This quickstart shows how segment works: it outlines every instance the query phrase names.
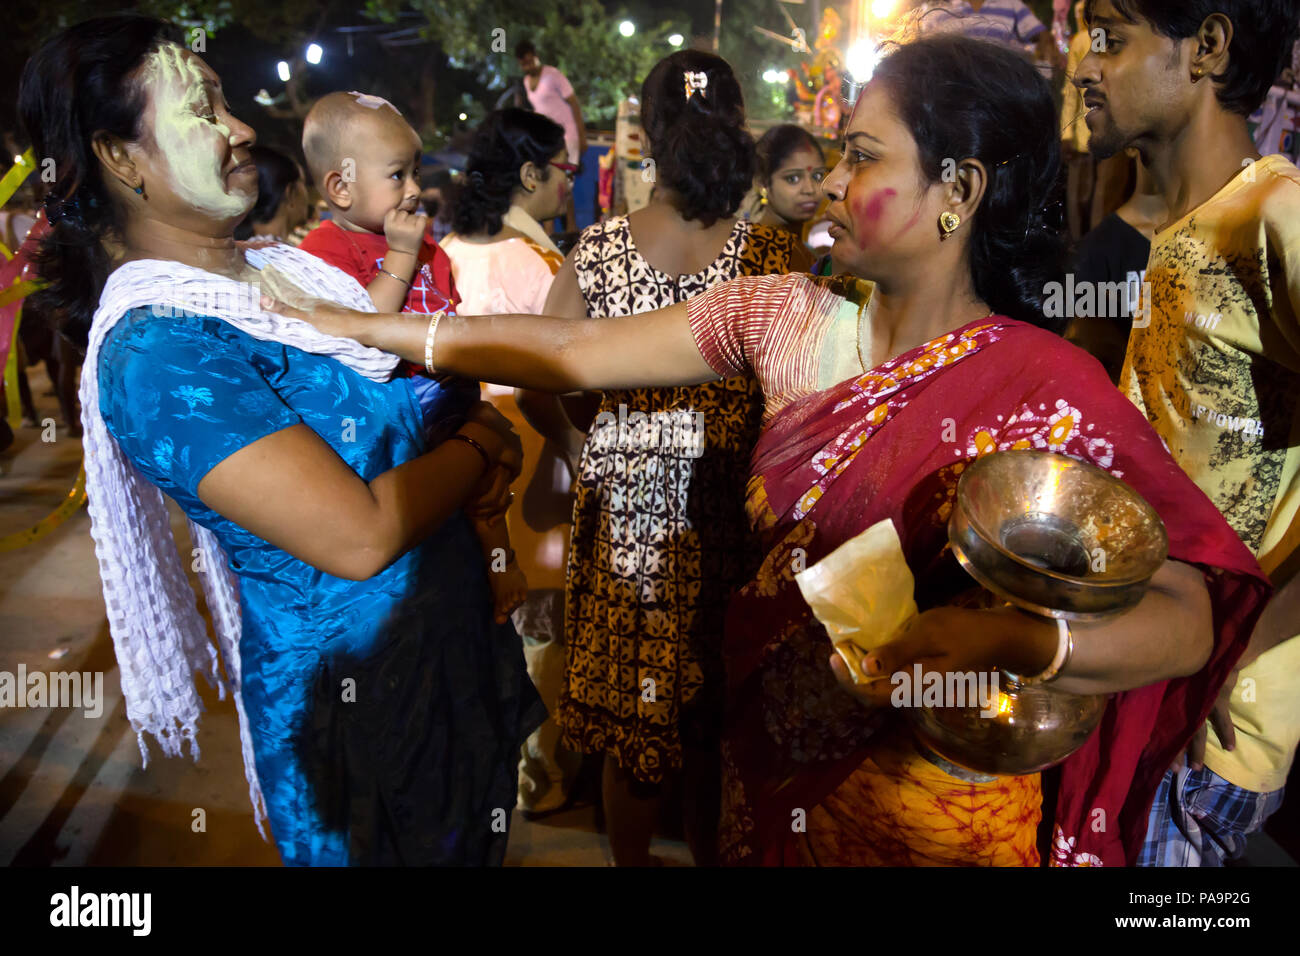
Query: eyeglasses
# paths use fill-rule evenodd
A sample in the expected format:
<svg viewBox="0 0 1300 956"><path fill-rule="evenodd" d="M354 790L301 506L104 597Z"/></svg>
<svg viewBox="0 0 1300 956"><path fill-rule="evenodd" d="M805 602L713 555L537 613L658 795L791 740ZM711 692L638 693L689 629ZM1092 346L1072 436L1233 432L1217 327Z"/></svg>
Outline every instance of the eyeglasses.
<svg viewBox="0 0 1300 956"><path fill-rule="evenodd" d="M548 164L564 172L570 182L574 181L579 170L579 165L568 163L560 163L552 161Z"/></svg>

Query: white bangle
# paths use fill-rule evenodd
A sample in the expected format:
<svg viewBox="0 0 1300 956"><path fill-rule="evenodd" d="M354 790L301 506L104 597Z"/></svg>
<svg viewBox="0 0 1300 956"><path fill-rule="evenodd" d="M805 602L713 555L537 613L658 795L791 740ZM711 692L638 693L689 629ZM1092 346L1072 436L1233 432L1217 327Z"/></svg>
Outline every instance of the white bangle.
<svg viewBox="0 0 1300 956"><path fill-rule="evenodd" d="M1046 669L1039 674L1031 677L1010 674L1020 685L1032 685L1048 683L1056 679L1071 659L1073 645L1071 629L1067 620L1058 618L1055 622L1058 630L1058 646L1053 659Z"/></svg>
<svg viewBox="0 0 1300 956"><path fill-rule="evenodd" d="M445 316L445 310L440 310L432 315L427 331L425 347L425 368L431 375L435 373L433 365L433 349L436 332L439 321Z"/></svg>

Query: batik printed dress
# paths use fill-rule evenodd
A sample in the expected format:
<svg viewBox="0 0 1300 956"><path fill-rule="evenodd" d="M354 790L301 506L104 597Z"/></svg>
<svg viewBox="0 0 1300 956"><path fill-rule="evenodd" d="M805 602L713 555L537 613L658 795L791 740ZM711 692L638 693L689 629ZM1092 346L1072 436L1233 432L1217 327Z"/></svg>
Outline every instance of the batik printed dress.
<svg viewBox="0 0 1300 956"><path fill-rule="evenodd" d="M584 448L577 485L566 587L566 629L571 644L557 719L570 745L584 752L605 752L641 782L654 783L682 764L682 746L714 748L720 732L722 686L721 635L726 600L747 578L754 553L743 508L748 459L761 421L761 394L752 376L742 376L700 386L606 391ZM745 221L738 222L720 256L700 273L673 277L655 270L636 248L626 217L617 217L583 231L573 259L589 317L614 317L643 313L676 304L734 277L787 271L794 236Z"/></svg>

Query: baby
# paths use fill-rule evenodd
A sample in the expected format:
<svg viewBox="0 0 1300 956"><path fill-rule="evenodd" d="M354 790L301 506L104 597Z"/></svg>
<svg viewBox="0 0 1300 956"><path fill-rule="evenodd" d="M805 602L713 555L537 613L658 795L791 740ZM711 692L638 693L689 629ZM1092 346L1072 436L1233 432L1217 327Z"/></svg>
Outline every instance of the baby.
<svg viewBox="0 0 1300 956"><path fill-rule="evenodd" d="M308 234L299 247L350 274L365 286L378 312L454 313L456 295L448 256L427 233L427 217L418 211L421 140L395 107L380 97L336 91L315 103L304 122L303 147L310 173L334 216ZM431 447L453 432L479 395L478 383L451 377L430 379L419 366L409 365ZM526 596L527 583L511 549L505 519L473 522L488 562L497 620L503 623Z"/></svg>

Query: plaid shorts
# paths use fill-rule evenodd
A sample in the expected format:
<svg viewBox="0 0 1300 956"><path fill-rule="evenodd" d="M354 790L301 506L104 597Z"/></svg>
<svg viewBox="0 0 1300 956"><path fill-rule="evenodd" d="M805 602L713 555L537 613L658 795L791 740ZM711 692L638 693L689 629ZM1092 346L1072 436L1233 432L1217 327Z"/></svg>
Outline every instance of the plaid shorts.
<svg viewBox="0 0 1300 956"><path fill-rule="evenodd" d="M1247 835L1260 830L1267 818L1283 804L1284 788L1262 794L1239 787L1208 770L1190 770L1185 766L1179 770L1167 770L1152 804L1147 831L1137 865L1151 867L1221 867L1228 860L1244 856Z"/></svg>

